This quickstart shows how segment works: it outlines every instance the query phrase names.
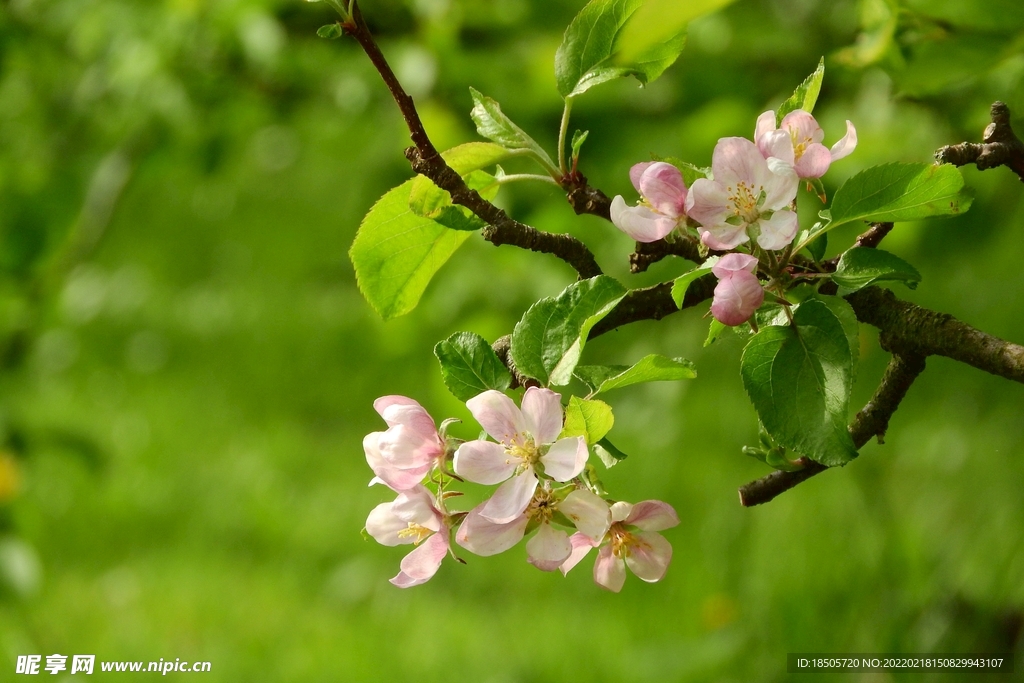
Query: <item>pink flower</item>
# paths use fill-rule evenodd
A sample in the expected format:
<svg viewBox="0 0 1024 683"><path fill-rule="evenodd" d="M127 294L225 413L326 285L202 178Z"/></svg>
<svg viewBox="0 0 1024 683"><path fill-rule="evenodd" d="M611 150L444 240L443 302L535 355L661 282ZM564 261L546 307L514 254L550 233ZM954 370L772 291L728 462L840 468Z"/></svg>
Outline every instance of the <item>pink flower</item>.
<svg viewBox="0 0 1024 683"><path fill-rule="evenodd" d="M418 546L401 561L399 574L389 581L402 589L424 583L436 573L449 548L449 532L444 516L434 504L432 493L420 484L399 494L393 502L380 504L372 510L366 521L366 531L381 544L389 546L412 543Z"/></svg>
<svg viewBox="0 0 1024 683"><path fill-rule="evenodd" d="M789 207L795 198L799 181L792 169L784 164L777 164L778 173L774 172L753 142L743 138L720 138L713 153L712 168L714 180L703 178L696 180L690 190L686 204L686 213L701 225L701 239L709 248L721 250L732 249L753 237L762 248L774 250L785 248L793 239L798 230L797 216Z"/></svg>
<svg viewBox="0 0 1024 683"><path fill-rule="evenodd" d="M642 197L641 203L633 207L627 206L622 196L615 196L610 207L610 216L613 224L636 241L647 243L662 239L675 229L686 216L684 209L687 197L687 189L681 173L675 166L662 162L645 162L634 165L630 171L631 182Z"/></svg>
<svg viewBox="0 0 1024 683"><path fill-rule="evenodd" d="M598 496L584 489L573 490L560 502L549 487L545 486L537 491L524 512L509 522L495 523L480 513L486 502L470 511L456 534L456 542L474 554L488 556L503 552L516 544L523 538L528 524L532 521L538 525L537 532L526 545L529 563L544 571L552 571L560 567L570 556L571 546L568 534L563 530L552 525L551 521L556 511L570 519L578 530L578 534L597 542L605 536L611 522L609 505Z"/></svg>
<svg viewBox="0 0 1024 683"><path fill-rule="evenodd" d="M438 460L444 456L445 449L433 420L423 407L414 400L401 396L385 396L374 401L374 407L390 427L384 432L375 432L367 435L362 442L368 464L376 476L370 483L382 482L396 491L404 491L419 485Z"/></svg>
<svg viewBox="0 0 1024 683"><path fill-rule="evenodd" d="M551 390L532 387L524 393L521 411L506 395L494 390L488 390L468 401L467 405L474 417L497 443L481 440L470 441L461 445L454 455L454 468L457 474L475 483L494 484L504 482L480 509L479 514L494 523L505 524L521 516L533 498L539 482L536 471L539 465L548 478L561 482L569 481L580 474L588 457L587 445L582 437L557 438L562 429L563 415L559 395Z"/></svg>
<svg viewBox="0 0 1024 683"><path fill-rule="evenodd" d="M755 274L758 260L752 256L740 253L731 253L724 256L712 267L712 271L720 280L714 292L714 297L711 309L712 315L720 322L726 325L733 326L746 322L762 304L764 299L764 289Z"/></svg>
<svg viewBox="0 0 1024 683"><path fill-rule="evenodd" d="M847 134L829 150L821 143L825 134L812 115L804 110L795 110L786 115L777 130L775 124L776 116L774 111L767 111L758 117L755 133L758 148L766 159L775 158L793 167L798 177L808 179L820 178L829 168L831 163L847 156L855 150L858 140L853 123L847 120Z"/></svg>
<svg viewBox="0 0 1024 683"><path fill-rule="evenodd" d="M597 584L613 592L619 592L624 584L626 565L637 576L647 582L656 582L662 579L671 560L672 548L666 539L656 532L679 525L679 519L673 508L662 501L644 501L634 505L619 501L610 507L612 523L603 541L607 544L600 549L594 568L594 579ZM563 574L568 572L586 556L590 549L602 545L581 534L575 534L570 540L572 550L569 557L561 567Z"/></svg>

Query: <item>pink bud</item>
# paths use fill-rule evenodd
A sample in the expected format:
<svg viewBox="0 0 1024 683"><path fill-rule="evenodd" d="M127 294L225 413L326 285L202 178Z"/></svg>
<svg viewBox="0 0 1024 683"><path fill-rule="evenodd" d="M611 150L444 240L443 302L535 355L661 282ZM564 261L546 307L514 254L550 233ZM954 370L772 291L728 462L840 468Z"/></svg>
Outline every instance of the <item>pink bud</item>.
<svg viewBox="0 0 1024 683"><path fill-rule="evenodd" d="M744 270L738 270L720 281L714 292L714 297L711 309L713 316L720 322L729 326L739 325L747 321L760 306L764 299L764 290L756 276Z"/></svg>

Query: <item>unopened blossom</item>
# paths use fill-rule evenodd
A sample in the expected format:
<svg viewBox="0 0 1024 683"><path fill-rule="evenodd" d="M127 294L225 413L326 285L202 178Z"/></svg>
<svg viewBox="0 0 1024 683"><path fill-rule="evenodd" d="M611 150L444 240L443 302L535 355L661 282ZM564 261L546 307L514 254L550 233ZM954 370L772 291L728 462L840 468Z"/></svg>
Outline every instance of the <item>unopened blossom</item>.
<svg viewBox="0 0 1024 683"><path fill-rule="evenodd" d="M747 322L764 301L764 289L755 274L758 260L751 255L740 253L730 253L720 258L711 270L720 280L715 290L711 310L712 315L720 322L726 325L733 326Z"/></svg>
<svg viewBox="0 0 1024 683"><path fill-rule="evenodd" d="M559 482L569 481L581 473L588 457L586 441L581 437L558 438L563 426L563 414L559 395L551 390L532 387L524 393L521 410L503 393L491 389L469 400L467 406L486 433L497 441L474 440L462 444L454 455L454 469L458 475L475 483L494 484L504 482L480 510L480 515L498 524L508 523L522 515L533 498L539 482L537 472L541 467L545 476Z"/></svg>
<svg viewBox="0 0 1024 683"><path fill-rule="evenodd" d="M701 225L700 231L702 242L712 249L729 250L754 238L762 248L772 250L782 249L792 241L798 230L797 215L789 208L796 196L799 180L791 168L782 163L777 166L778 173L774 172L755 144L746 138L730 137L720 139L715 148L712 161L713 180L702 178L695 181L689 192L686 205L686 213Z"/></svg>
<svg viewBox="0 0 1024 683"><path fill-rule="evenodd" d="M524 536L528 525L533 521L537 526L537 532L527 543L526 548L529 562L543 571L552 571L560 567L569 558L572 547L567 532L551 523L556 510L571 520L579 534L597 543L605 536L611 522L610 506L598 496L584 489L576 489L560 501L548 487L538 489L524 512L509 522L497 524L481 514L484 502L469 512L456 535L456 542L474 554L488 556L500 553L517 544Z"/></svg>
<svg viewBox="0 0 1024 683"><path fill-rule="evenodd" d="M853 152L858 142L856 130L851 121L846 120L847 134L829 149L822 144L824 132L811 114L803 110L795 110L786 115L776 130L776 113L769 110L758 117L755 130L755 139L759 149L766 159L777 159L793 167L798 177L806 179L820 178L829 168L831 163L847 156Z"/></svg>
<svg viewBox="0 0 1024 683"><path fill-rule="evenodd" d="M602 542L595 542L582 534L575 534L570 540L572 550L569 557L560 568L563 574L568 572L586 556L592 548L601 546L594 568L594 579L597 584L613 592L619 592L624 584L626 567L645 582L656 582L662 579L671 560L672 548L668 541L656 532L676 526L679 522L678 516L672 507L664 502L651 500L632 505L624 502L617 502L610 507L612 523Z"/></svg>
<svg viewBox="0 0 1024 683"><path fill-rule="evenodd" d="M678 168L665 162L645 162L634 165L630 171L631 181L641 197L641 202L633 207L627 206L622 196L615 196L610 207L610 217L614 225L638 242L647 243L662 239L670 233L686 218L685 207L687 196L687 188Z"/></svg>
<svg viewBox="0 0 1024 683"><path fill-rule="evenodd" d="M389 580L401 589L425 583L436 573L449 548L449 530L443 513L434 505L433 494L421 484L399 494L393 502L380 504L372 510L366 521L366 531L381 544L391 546L411 543L418 546L401 561L399 574Z"/></svg>
<svg viewBox="0 0 1024 683"><path fill-rule="evenodd" d="M370 483L382 482L397 492L407 490L420 484L424 477L444 454L445 449L433 419L419 403L407 397L393 395L379 398L374 403L374 408L388 424L387 431L368 434L363 441L364 452L368 463L376 476Z"/></svg>

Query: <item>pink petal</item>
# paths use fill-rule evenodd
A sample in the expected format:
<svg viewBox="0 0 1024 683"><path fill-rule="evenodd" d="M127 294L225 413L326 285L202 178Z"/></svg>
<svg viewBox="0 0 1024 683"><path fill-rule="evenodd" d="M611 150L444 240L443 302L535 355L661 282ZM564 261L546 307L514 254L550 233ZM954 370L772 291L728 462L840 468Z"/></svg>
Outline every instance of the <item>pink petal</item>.
<svg viewBox="0 0 1024 683"><path fill-rule="evenodd" d="M729 208L731 204L729 196L724 186L717 181L704 178L696 179L687 196L686 214L707 228L723 224L730 214Z"/></svg>
<svg viewBox="0 0 1024 683"><path fill-rule="evenodd" d="M572 547L571 555L563 562L560 568L564 576L573 568L596 546L588 537L581 533L576 533L571 536L569 540Z"/></svg>
<svg viewBox="0 0 1024 683"><path fill-rule="evenodd" d="M557 529L546 523L542 523L537 532L527 543L526 548L529 562L542 571L554 571L568 559L572 551L572 547L567 533L561 530Z"/></svg>
<svg viewBox="0 0 1024 683"><path fill-rule="evenodd" d="M437 438L437 431L434 421L423 407L418 402L406 397L393 395L379 398L374 403L375 410L383 417L390 427L400 424L405 425L417 432L424 439Z"/></svg>
<svg viewBox="0 0 1024 683"><path fill-rule="evenodd" d="M857 132L851 121L846 120L847 132L845 136L832 146L830 151L831 159L833 162L846 157L854 151L858 142Z"/></svg>
<svg viewBox="0 0 1024 683"><path fill-rule="evenodd" d="M763 219L759 221L760 233L757 240L759 245L764 249L771 250L779 250L784 248L792 242L798 231L798 221L796 212L786 210L775 211L771 218L767 220Z"/></svg>
<svg viewBox="0 0 1024 683"><path fill-rule="evenodd" d="M612 522L623 522L632 512L633 505L624 501L619 501L611 505L610 510Z"/></svg>
<svg viewBox="0 0 1024 683"><path fill-rule="evenodd" d="M606 589L616 593L620 592L624 584L626 575L624 561L613 555L611 545L606 545L600 550L594 566L594 579L597 584Z"/></svg>
<svg viewBox="0 0 1024 683"><path fill-rule="evenodd" d="M553 444L545 455L539 458L544 467L544 473L557 481L562 482L568 481L580 474L585 466L589 453L585 439L581 437L570 437L560 440Z"/></svg>
<svg viewBox="0 0 1024 683"><path fill-rule="evenodd" d="M777 129L776 123L777 119L775 111L770 110L761 114L757 119L754 136L754 140L760 145L762 138L767 134Z"/></svg>
<svg viewBox="0 0 1024 683"><path fill-rule="evenodd" d="M432 462L408 469L402 469L392 466L382 455L378 447L379 439L386 433L382 432L377 432L366 435L363 441L364 452L368 463L371 469L380 480L395 491L407 490L420 484L425 476L433 466Z"/></svg>
<svg viewBox="0 0 1024 683"><path fill-rule="evenodd" d="M640 162L631 167L629 174L631 182L638 193L642 195L643 193L641 189L640 180L641 177L646 170L656 162Z"/></svg>
<svg viewBox="0 0 1024 683"><path fill-rule="evenodd" d="M742 324L748 320L762 303L764 298L764 290L757 277L745 271L739 271L721 280L714 291L714 298L711 307L711 312L715 319L724 324L730 326Z"/></svg>
<svg viewBox="0 0 1024 683"><path fill-rule="evenodd" d="M431 462L444 452L436 433L431 440L426 440L417 432L406 425L399 424L388 429L379 439L377 444L382 456L390 465L402 469L408 469L418 467Z"/></svg>
<svg viewBox="0 0 1024 683"><path fill-rule="evenodd" d="M448 543L447 531L443 533L436 533L403 558L400 566L401 572L389 581L400 588L406 588L424 583L435 575L448 551Z"/></svg>
<svg viewBox="0 0 1024 683"><path fill-rule="evenodd" d="M578 531L596 542L600 542L607 532L611 523L611 517L608 503L595 494L585 489L573 490L557 508L573 522Z"/></svg>
<svg viewBox="0 0 1024 683"><path fill-rule="evenodd" d="M613 224L637 242L649 243L662 239L675 229L677 224L675 220L663 216L644 205L632 207L627 206L621 196L616 196L612 201L610 208L610 217Z"/></svg>
<svg viewBox="0 0 1024 683"><path fill-rule="evenodd" d="M635 504L625 520L626 524L633 525L645 531L659 531L677 526L680 522L677 514L672 506L661 501L649 500Z"/></svg>
<svg viewBox="0 0 1024 683"><path fill-rule="evenodd" d="M480 514L487 519L497 524L506 524L521 516L529 504L538 485L538 479L530 467L502 484L490 499L484 503Z"/></svg>
<svg viewBox="0 0 1024 683"><path fill-rule="evenodd" d="M800 180L794 169L788 164L781 160L773 160L772 164L765 163L765 174L762 178L761 186L765 194L765 200L762 206L762 211L776 211L789 207L796 197Z"/></svg>
<svg viewBox="0 0 1024 683"><path fill-rule="evenodd" d="M785 163L793 165L795 160L795 156L792 139L786 131L780 130L775 130L757 141L759 149L766 160L776 158Z"/></svg>
<svg viewBox="0 0 1024 683"><path fill-rule="evenodd" d="M396 499L392 505L392 513L407 523L418 525L436 532L440 529L442 517L434 505L434 495L421 484L409 490L402 492Z"/></svg>
<svg viewBox="0 0 1024 683"><path fill-rule="evenodd" d="M724 223L712 228L699 231L701 236L701 241L711 249L722 251L729 250L749 241L749 237L746 230L746 225L734 226Z"/></svg>
<svg viewBox="0 0 1024 683"><path fill-rule="evenodd" d="M712 268L712 272L720 279L727 277L738 271L745 271L751 273L756 272L758 259L748 254L738 253L731 253L723 256L716 262Z"/></svg>
<svg viewBox="0 0 1024 683"><path fill-rule="evenodd" d="M525 422L520 411L509 397L502 393L494 390L488 390L467 401L467 406L475 419L492 438L504 443L511 443L522 433L526 431Z"/></svg>
<svg viewBox="0 0 1024 683"><path fill-rule="evenodd" d="M626 558L626 563L636 576L647 582L656 582L663 578L672 557L672 546L662 535L652 532L646 532L634 535L635 543L629 547L630 551Z"/></svg>
<svg viewBox="0 0 1024 683"><path fill-rule="evenodd" d="M815 143L808 146L799 160L796 161L794 168L797 174L801 178L819 178L826 173L831 163L832 159L830 152L825 146L819 143Z"/></svg>
<svg viewBox="0 0 1024 683"><path fill-rule="evenodd" d="M532 435L536 445L549 444L555 441L562 429L563 419L563 412L560 395L548 389L531 387L526 390L522 400L522 411L527 431Z"/></svg>
<svg viewBox="0 0 1024 683"><path fill-rule="evenodd" d="M804 141L819 143L824 139L824 133L820 126L811 114L803 110L798 109L787 114L780 123L779 128L789 132L798 144Z"/></svg>
<svg viewBox="0 0 1024 683"><path fill-rule="evenodd" d="M519 517L506 524L497 524L483 517L480 513L486 502L471 510L462 523L456 535L456 541L460 546L473 553L482 556L488 556L500 553L512 547L522 539L529 520L525 515Z"/></svg>
<svg viewBox="0 0 1024 683"><path fill-rule="evenodd" d="M415 542L415 536L399 536L399 532L408 528L408 523L393 513L392 508L393 503L383 503L378 505L370 512L365 525L366 531L379 543L386 546L393 546Z"/></svg>
<svg viewBox="0 0 1024 683"><path fill-rule="evenodd" d="M497 484L509 478L520 463L520 459L512 458L501 444L479 440L475 440L461 444L455 453L453 464L456 474L472 482L481 484L492 485Z"/></svg>
<svg viewBox="0 0 1024 683"><path fill-rule="evenodd" d="M687 194L687 189L680 170L673 165L663 162L654 162L642 174L639 181L641 194L656 211L672 218L676 219L683 215Z"/></svg>
<svg viewBox="0 0 1024 683"><path fill-rule="evenodd" d="M735 185L741 182L754 186L761 185L763 176L768 172L764 157L754 143L744 138L738 137L727 137L719 140L713 152L712 165L715 182L720 184L724 188ZM695 181L694 186L695 190L699 181Z"/></svg>

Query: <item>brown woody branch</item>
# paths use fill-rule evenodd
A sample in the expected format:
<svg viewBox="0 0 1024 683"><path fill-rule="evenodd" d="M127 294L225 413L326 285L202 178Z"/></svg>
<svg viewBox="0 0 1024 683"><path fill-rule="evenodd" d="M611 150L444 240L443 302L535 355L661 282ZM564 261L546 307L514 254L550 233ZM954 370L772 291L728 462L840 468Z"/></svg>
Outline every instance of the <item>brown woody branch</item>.
<svg viewBox="0 0 1024 683"><path fill-rule="evenodd" d="M1002 101L996 101L991 106L991 123L985 128L982 144L965 142L955 145L941 147L934 155L939 162L961 166L974 163L979 170L985 170L999 166L1006 166L1016 173L1024 182L1024 145L1014 132L1011 125L1009 108Z"/></svg>
<svg viewBox="0 0 1024 683"><path fill-rule="evenodd" d="M358 42L384 81L404 118L414 145L405 151L414 171L427 177L439 187L449 192L453 203L464 206L489 225L482 233L485 239L496 245L509 244L533 251L552 254L572 266L583 280L603 273L593 254L581 241L569 235L546 233L512 219L502 210L480 196L478 192L468 187L460 175L446 163L427 135L412 98L401 85L366 25L357 3L353 3L351 16L341 23L342 28Z"/></svg>

